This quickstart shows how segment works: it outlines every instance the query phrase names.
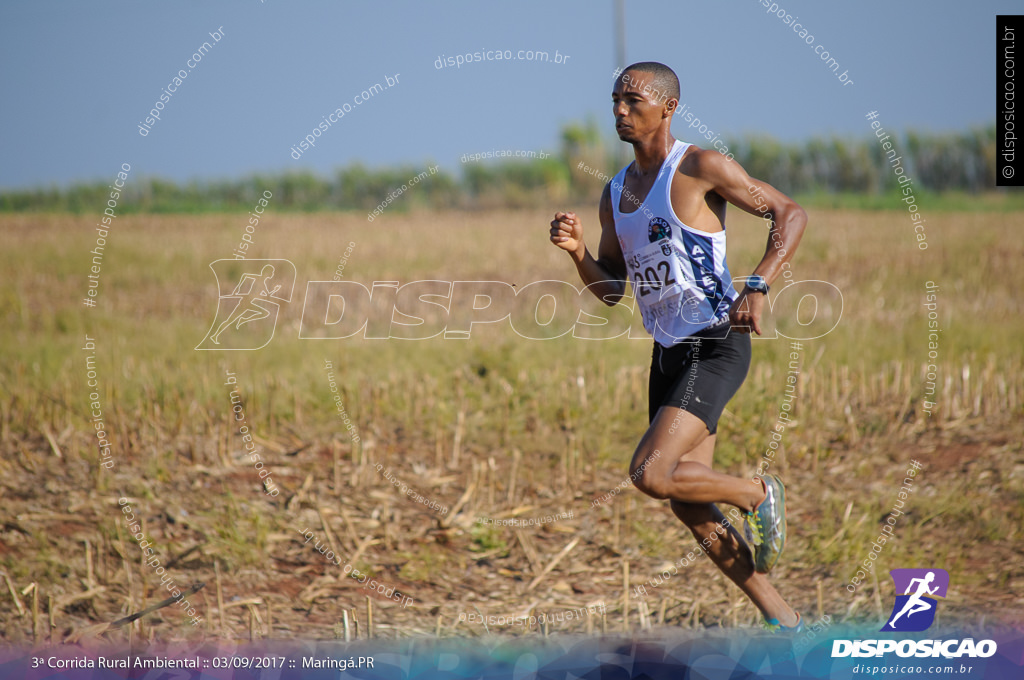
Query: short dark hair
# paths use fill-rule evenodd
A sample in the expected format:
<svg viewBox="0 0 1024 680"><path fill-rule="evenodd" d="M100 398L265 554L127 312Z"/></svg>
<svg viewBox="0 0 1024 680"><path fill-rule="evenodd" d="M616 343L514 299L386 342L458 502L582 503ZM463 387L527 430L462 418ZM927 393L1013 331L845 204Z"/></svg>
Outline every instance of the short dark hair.
<svg viewBox="0 0 1024 680"><path fill-rule="evenodd" d="M623 70L623 74L629 71L636 71L650 74L652 78L648 85L652 92L657 92L659 103L663 103L671 98L680 99L680 87L678 77L672 69L660 62L635 62Z"/></svg>

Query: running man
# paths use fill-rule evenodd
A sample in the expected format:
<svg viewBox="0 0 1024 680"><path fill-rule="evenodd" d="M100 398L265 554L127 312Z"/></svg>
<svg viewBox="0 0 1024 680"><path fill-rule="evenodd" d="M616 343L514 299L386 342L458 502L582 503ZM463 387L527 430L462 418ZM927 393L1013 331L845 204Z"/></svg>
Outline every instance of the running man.
<svg viewBox="0 0 1024 680"><path fill-rule="evenodd" d="M655 339L649 385L649 427L636 449L630 468L638 489L651 497L670 500L671 509L700 543L711 538L707 551L713 562L758 606L770 630L802 629L801 617L780 596L766 576L781 555L786 535L783 485L775 475L745 480L711 470L718 418L747 375L751 356L750 331L761 333L760 322L770 284L788 267L806 225L806 214L798 204L766 183L750 178L739 164L719 153L676 140L669 130L681 91L675 73L662 63L644 62L629 66L613 84L612 107L619 139L634 145L635 159L604 188L599 207L601 234L596 260L585 244L582 220L574 213L556 213L550 229L550 242L570 254L582 280L600 300L612 306L625 295L627 279L632 285L645 327ZM741 291L735 291L726 262L726 202L771 221L766 252ZM754 554L714 504L729 503L745 513L747 540L754 544Z"/></svg>
<svg viewBox="0 0 1024 680"><path fill-rule="evenodd" d="M921 598L924 594L933 595L939 588L938 584L933 588L927 587L934 581L935 576L934 572L929 571L924 578L912 579L909 583L904 595L910 595L904 606L898 614L896 614L888 624L889 628L894 628L894 624L905 612L908 618L918 612L930 610L935 605ZM915 593L911 594L913 588L915 583L919 584Z"/></svg>
<svg viewBox="0 0 1024 680"><path fill-rule="evenodd" d="M237 331L244 324L267 318L270 314L270 310L265 305L278 306L275 302L269 300L281 289L282 285L277 285L273 290L269 290L269 282L273 278L275 270L274 265L266 264L262 269L260 274L245 273L229 297L238 296L239 298L234 308L227 318L210 338L214 344L219 344L219 337L232 323Z"/></svg>

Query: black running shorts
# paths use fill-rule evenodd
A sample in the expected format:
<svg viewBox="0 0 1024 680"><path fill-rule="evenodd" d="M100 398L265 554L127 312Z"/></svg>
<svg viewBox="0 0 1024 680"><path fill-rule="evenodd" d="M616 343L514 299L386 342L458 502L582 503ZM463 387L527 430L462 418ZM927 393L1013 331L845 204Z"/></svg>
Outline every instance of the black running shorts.
<svg viewBox="0 0 1024 680"><path fill-rule="evenodd" d="M665 349L655 341L653 351L649 385L649 420L653 421L661 406L676 406L702 419L711 435L717 431L717 423L726 404L737 391L747 375L751 359L751 342L749 334L730 332L723 338L694 338Z"/></svg>

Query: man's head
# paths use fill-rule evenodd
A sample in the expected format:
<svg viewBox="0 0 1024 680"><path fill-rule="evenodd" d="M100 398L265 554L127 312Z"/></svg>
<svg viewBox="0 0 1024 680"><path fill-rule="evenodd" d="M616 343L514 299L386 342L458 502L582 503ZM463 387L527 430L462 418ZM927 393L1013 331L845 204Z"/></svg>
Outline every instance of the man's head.
<svg viewBox="0 0 1024 680"><path fill-rule="evenodd" d="M669 126L680 96L679 80L671 68L657 62L641 62L629 65L614 82L612 97L617 132L623 141L632 142L640 141L663 125Z"/></svg>

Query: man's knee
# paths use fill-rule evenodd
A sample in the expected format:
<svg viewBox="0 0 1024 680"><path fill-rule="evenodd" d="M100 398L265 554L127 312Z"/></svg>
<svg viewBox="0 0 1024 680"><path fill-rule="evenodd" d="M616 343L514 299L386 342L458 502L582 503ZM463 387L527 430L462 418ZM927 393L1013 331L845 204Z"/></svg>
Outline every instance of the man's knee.
<svg viewBox="0 0 1024 680"><path fill-rule="evenodd" d="M646 451L641 447L635 452L630 471L630 478L637 489L647 495L660 500L670 499L686 501L691 492L696 492L701 484L700 471L703 465L692 461L681 461L673 465L653 465L662 455L659 449Z"/></svg>
<svg viewBox="0 0 1024 680"><path fill-rule="evenodd" d="M689 497L691 492L696 490L696 485L689 482L686 473L680 475L678 470L668 475L663 474L657 475L645 470L642 474L631 475L635 487L640 491L653 498L661 500L669 499L676 501Z"/></svg>
<svg viewBox="0 0 1024 680"><path fill-rule="evenodd" d="M634 454L629 472L631 481L638 490L652 497L660 499L667 498L667 486L661 478L662 474L655 471L656 467L659 471L663 467L656 464L662 456L661 450L657 448L651 448L642 442Z"/></svg>
<svg viewBox="0 0 1024 680"><path fill-rule="evenodd" d="M643 493L653 498L661 500L669 498L669 485L662 479L651 471L644 469L636 468L631 471L630 476L635 487Z"/></svg>

